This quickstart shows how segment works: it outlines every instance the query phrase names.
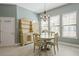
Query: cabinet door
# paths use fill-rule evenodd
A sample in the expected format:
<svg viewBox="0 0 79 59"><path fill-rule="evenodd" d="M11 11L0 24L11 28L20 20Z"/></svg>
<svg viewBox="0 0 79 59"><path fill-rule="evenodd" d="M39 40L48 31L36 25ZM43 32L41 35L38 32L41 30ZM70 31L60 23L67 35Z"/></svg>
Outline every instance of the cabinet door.
<svg viewBox="0 0 79 59"><path fill-rule="evenodd" d="M15 41L15 18L11 17L0 17L1 23L1 45L6 46L10 45L14 45Z"/></svg>

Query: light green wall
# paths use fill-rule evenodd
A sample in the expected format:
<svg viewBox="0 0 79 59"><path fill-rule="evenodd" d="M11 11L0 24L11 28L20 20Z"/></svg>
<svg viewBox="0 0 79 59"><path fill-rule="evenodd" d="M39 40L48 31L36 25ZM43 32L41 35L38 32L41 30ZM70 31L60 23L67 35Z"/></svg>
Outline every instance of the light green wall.
<svg viewBox="0 0 79 59"><path fill-rule="evenodd" d="M0 4L0 16L4 17L2 16L7 17L15 17L16 19L16 5L3 4Z"/></svg>
<svg viewBox="0 0 79 59"><path fill-rule="evenodd" d="M38 20L37 15L37 14L31 11L21 7L17 6L17 19L24 18L31 20L33 20L37 21Z"/></svg>

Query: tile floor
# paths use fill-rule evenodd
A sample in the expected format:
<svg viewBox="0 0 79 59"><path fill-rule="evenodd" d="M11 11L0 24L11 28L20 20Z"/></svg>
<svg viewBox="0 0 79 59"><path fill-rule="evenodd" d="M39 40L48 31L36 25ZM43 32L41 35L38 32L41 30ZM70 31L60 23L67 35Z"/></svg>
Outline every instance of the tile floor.
<svg viewBox="0 0 79 59"><path fill-rule="evenodd" d="M33 53L33 44L29 44L29 45L24 46L10 47L0 47L0 56L35 56L33 55L37 56L38 56L38 55L37 51L36 53ZM41 52L41 56L75 56L79 56L79 48L77 47L78 48L66 45L59 44L59 50L56 54L56 55L53 54L53 49L49 51L45 52L43 51Z"/></svg>

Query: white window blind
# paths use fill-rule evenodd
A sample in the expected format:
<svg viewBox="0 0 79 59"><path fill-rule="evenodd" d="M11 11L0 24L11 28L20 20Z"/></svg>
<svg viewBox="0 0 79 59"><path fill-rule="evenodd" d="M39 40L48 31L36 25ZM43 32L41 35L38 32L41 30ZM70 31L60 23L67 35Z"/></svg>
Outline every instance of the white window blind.
<svg viewBox="0 0 79 59"><path fill-rule="evenodd" d="M48 20L44 21L45 20L41 19L41 36L46 37L48 37Z"/></svg>
<svg viewBox="0 0 79 59"><path fill-rule="evenodd" d="M71 12L73 13L68 13L63 15L62 18L62 35L63 37L72 38L76 38L77 37L76 34L76 12Z"/></svg>
<svg viewBox="0 0 79 59"><path fill-rule="evenodd" d="M54 32L58 32L59 33L60 20L60 16L58 15L54 16L53 15L50 19L50 31Z"/></svg>

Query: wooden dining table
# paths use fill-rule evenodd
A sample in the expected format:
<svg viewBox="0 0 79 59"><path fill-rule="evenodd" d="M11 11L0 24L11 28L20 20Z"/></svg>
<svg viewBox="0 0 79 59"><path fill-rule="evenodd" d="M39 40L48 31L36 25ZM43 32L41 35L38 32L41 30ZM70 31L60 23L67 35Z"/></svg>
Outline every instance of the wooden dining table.
<svg viewBox="0 0 79 59"><path fill-rule="evenodd" d="M56 38L49 36L51 37L42 37L40 38L42 43L42 49L45 50L49 50L51 48L48 48L46 42L50 41Z"/></svg>

